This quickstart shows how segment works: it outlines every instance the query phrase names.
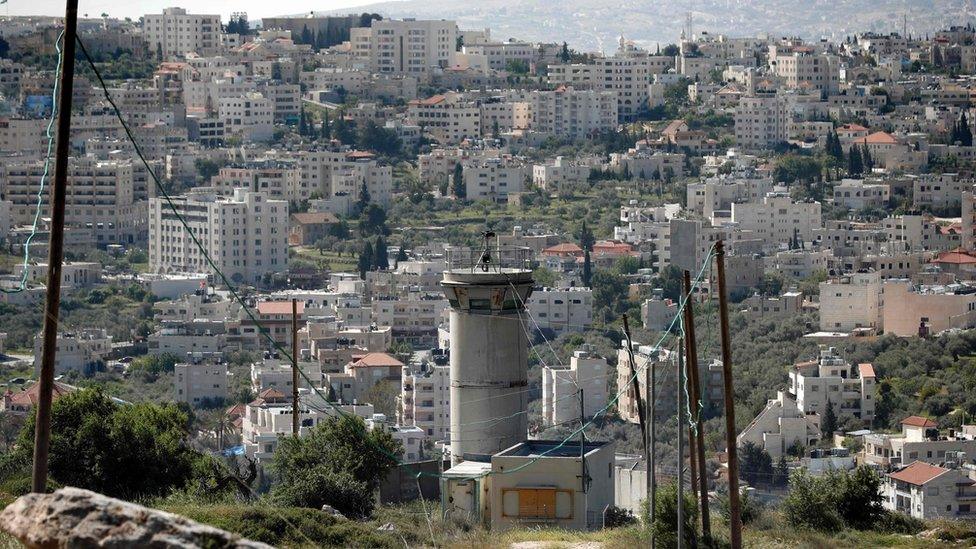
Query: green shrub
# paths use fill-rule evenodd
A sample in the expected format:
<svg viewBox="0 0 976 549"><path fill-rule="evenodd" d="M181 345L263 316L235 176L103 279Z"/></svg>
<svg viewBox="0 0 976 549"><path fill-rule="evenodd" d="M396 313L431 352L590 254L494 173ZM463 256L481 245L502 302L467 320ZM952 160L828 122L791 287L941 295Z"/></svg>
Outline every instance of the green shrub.
<svg viewBox="0 0 976 549"><path fill-rule="evenodd" d="M656 491L653 531L658 547L670 547L677 546L677 505L678 489L676 483L669 483ZM684 546L689 547L697 547L698 535L696 526L698 522L698 511L692 493L683 492L684 504ZM643 502L642 519L644 524L648 524L648 501Z"/></svg>
<svg viewBox="0 0 976 549"><path fill-rule="evenodd" d="M275 506L269 503L249 505L186 505L164 506L163 510L178 514L199 522L241 535L246 538L280 547L306 547L399 548L404 545L395 535L375 531L372 525L338 519L318 510Z"/></svg>
<svg viewBox="0 0 976 549"><path fill-rule="evenodd" d="M874 530L885 533L914 535L920 532L926 528L926 524L923 520L915 518L905 514L886 510L879 518L874 525Z"/></svg>
<svg viewBox="0 0 976 549"><path fill-rule="evenodd" d="M325 467L319 466L290 482L277 485L272 493L276 504L295 507L306 507L320 509L324 504L328 504L349 518L360 518L370 516L374 507L374 499L372 493L364 482L356 480L351 474L340 471L332 471Z"/></svg>
<svg viewBox="0 0 976 549"><path fill-rule="evenodd" d="M851 472L834 472L815 479L801 470L794 472L790 479L790 492L783 504L783 512L788 522L793 526L828 532L841 531L845 526L861 530L872 529L882 517L884 510L881 505L880 486L880 478L872 469L862 466Z"/></svg>

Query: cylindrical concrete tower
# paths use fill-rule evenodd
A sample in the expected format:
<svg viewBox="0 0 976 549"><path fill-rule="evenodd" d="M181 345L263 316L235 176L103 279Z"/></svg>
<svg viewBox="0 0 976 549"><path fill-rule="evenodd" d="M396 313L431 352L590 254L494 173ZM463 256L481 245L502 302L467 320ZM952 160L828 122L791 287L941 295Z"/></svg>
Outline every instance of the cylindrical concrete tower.
<svg viewBox="0 0 976 549"><path fill-rule="evenodd" d="M450 373L451 379L450 406L452 463L457 464L467 454L492 454L525 440L527 436L527 365L528 343L526 334L528 317L523 305L533 290L532 272L529 268L530 252L527 248L502 248L490 245L494 233L486 233L483 250L453 249L447 250L447 265L442 284L452 309L450 315Z"/></svg>

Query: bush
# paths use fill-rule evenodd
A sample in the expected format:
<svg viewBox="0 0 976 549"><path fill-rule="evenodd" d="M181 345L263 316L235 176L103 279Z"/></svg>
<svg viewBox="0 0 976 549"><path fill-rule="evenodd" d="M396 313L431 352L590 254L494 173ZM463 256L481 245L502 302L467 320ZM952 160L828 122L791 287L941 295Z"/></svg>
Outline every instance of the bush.
<svg viewBox="0 0 976 549"><path fill-rule="evenodd" d="M874 471L867 467L862 466L851 472L831 473L819 478L814 478L801 471L794 472L790 479L790 492L783 504L783 512L788 522L793 526L828 532L835 532L847 527L863 530L874 528L885 513L881 505L880 479Z"/></svg>
<svg viewBox="0 0 976 549"><path fill-rule="evenodd" d="M275 503L285 506L314 508L319 509L326 504L331 506L348 518L361 518L370 516L374 507L374 497L365 483L357 480L347 472L329 470L325 467L319 466L289 483L276 486L273 492Z"/></svg>
<svg viewBox="0 0 976 549"><path fill-rule="evenodd" d="M878 519L874 526L874 530L885 533L914 535L920 532L926 528L926 524L923 520L912 517L902 513L885 510Z"/></svg>
<svg viewBox="0 0 976 549"><path fill-rule="evenodd" d="M604 517L604 526L608 528L612 528L630 525L635 523L636 519L630 511L611 504L607 510Z"/></svg>
<svg viewBox="0 0 976 549"><path fill-rule="evenodd" d="M658 547L670 547L677 546L677 505L678 489L676 483L671 483L657 490L655 502L654 518L652 528ZM684 501L684 547L697 547L698 535L696 526L698 522L698 510L692 494L686 491L683 495ZM648 524L648 503L646 499L643 505L643 523Z"/></svg>
<svg viewBox="0 0 976 549"><path fill-rule="evenodd" d="M763 503L754 497L749 495L749 492L744 492L740 497L740 517L743 525L747 525L755 522L761 518L765 512L765 507ZM731 519L731 510L729 497L727 492L722 492L717 499L717 508L719 513L727 524Z"/></svg>
<svg viewBox="0 0 976 549"><path fill-rule="evenodd" d="M338 519L318 510L281 507L274 507L268 503L250 505L186 505L164 506L163 510L185 516L193 520L235 533L252 540L283 547L361 547L397 549L404 545L395 535L375 531L372 525Z"/></svg>

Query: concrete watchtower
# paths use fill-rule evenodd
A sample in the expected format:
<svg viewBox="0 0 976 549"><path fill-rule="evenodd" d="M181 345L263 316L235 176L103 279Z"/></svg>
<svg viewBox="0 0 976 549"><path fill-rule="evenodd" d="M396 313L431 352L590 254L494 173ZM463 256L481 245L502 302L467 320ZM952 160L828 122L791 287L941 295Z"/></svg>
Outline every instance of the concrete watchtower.
<svg viewBox="0 0 976 549"><path fill-rule="evenodd" d="M527 436L527 358L528 348L525 303L532 291L533 281L529 263L531 256L529 248L500 247L493 232L485 232L482 250L463 248L447 250L447 266L442 283L445 294L451 305L450 320L450 419L452 463L457 464L467 454L493 454L525 440Z"/></svg>

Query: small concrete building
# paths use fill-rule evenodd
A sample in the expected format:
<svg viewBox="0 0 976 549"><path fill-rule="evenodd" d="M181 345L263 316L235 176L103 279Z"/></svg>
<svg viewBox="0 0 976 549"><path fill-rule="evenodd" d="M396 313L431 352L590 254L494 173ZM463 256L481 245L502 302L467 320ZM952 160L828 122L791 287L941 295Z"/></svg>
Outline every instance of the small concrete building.
<svg viewBox="0 0 976 549"><path fill-rule="evenodd" d="M468 517L497 531L503 531L516 526L543 526L577 530L585 530L601 527L603 510L614 503L614 459L613 444L606 442L584 442L582 460L579 442L529 440L519 443L490 457L490 462L463 461L443 474L442 503L445 515L456 515ZM580 480L584 470L586 480Z"/></svg>
<svg viewBox="0 0 976 549"><path fill-rule="evenodd" d="M179 402L184 402L193 406L199 406L227 398L227 363L221 360L219 352L214 355L202 354L190 355L189 360L175 365L174 370L174 387L175 399Z"/></svg>

